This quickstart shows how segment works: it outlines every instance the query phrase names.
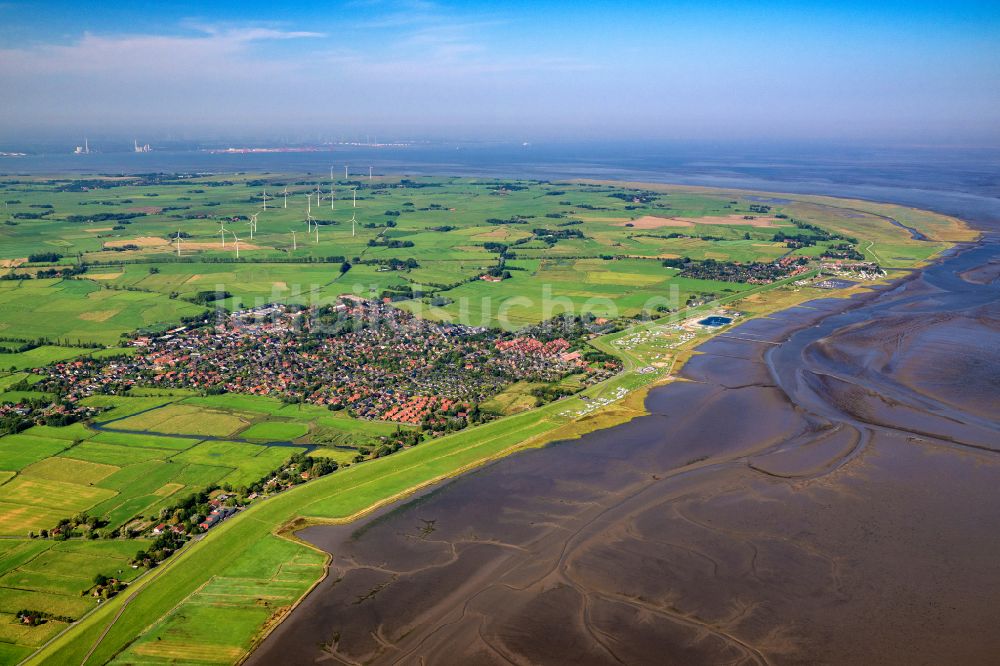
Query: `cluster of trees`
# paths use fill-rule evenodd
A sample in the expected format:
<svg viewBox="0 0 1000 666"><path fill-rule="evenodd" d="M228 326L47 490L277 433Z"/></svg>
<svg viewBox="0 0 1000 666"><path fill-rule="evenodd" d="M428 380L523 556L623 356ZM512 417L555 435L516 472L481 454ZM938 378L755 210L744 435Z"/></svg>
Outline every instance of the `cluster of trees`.
<svg viewBox="0 0 1000 666"><path fill-rule="evenodd" d="M486 221L487 224L496 225L514 225L527 224L529 219L535 216L514 215L508 218L488 218Z"/></svg>
<svg viewBox="0 0 1000 666"><path fill-rule="evenodd" d="M796 249L812 246L816 243L817 239L810 234L789 234L779 231L773 235L772 240L775 242L785 243L787 248Z"/></svg>
<svg viewBox="0 0 1000 666"><path fill-rule="evenodd" d="M216 301L224 300L233 296L233 294L226 290L203 290L186 299L191 302L200 305L207 305Z"/></svg>
<svg viewBox="0 0 1000 666"><path fill-rule="evenodd" d="M532 396L536 398L536 406L540 406L546 403L554 401L566 396L573 395L581 390L581 387L572 387L556 384L551 384L545 386L533 388L530 392Z"/></svg>
<svg viewBox="0 0 1000 666"><path fill-rule="evenodd" d="M502 263L492 267L486 271L485 275L503 280L510 279L512 275L509 270L506 269Z"/></svg>
<svg viewBox="0 0 1000 666"><path fill-rule="evenodd" d="M13 272L0 275L0 280L26 280L37 279L68 278L85 273L87 268L82 265L76 265L64 267L43 269L38 271L33 274L25 272Z"/></svg>
<svg viewBox="0 0 1000 666"><path fill-rule="evenodd" d="M28 256L28 262L33 263L53 263L58 261L63 258L62 254L55 252L40 252L36 253L33 253Z"/></svg>
<svg viewBox="0 0 1000 666"><path fill-rule="evenodd" d="M392 249L405 248L414 247L414 242L407 240L375 239L370 239L367 244L370 247L386 247Z"/></svg>
<svg viewBox="0 0 1000 666"><path fill-rule="evenodd" d="M410 258L403 260L394 257L387 259L379 259L376 261L377 265L384 266L393 271L408 270L418 268L419 264L415 259Z"/></svg>
<svg viewBox="0 0 1000 666"><path fill-rule="evenodd" d="M17 404L22 410L8 412L0 416L0 435L9 434L15 434L36 425L42 424L54 427L64 427L80 420L93 409L79 406L74 407L67 405L58 398L53 401L43 398L21 399ZM11 387L7 390L29 390L27 383L17 383L24 388L18 389ZM1 404L7 407L15 404L8 401ZM57 408L65 408L65 411L57 411Z"/></svg>
<svg viewBox="0 0 1000 666"><path fill-rule="evenodd" d="M420 290L415 290L408 284L402 285L393 285L388 287L381 292L379 296L382 299L388 298L392 301L410 300L416 298L423 298L424 292Z"/></svg>
<svg viewBox="0 0 1000 666"><path fill-rule="evenodd" d="M781 231L774 234L772 238L773 242L781 242L791 249L796 249L813 246L820 241L843 240L850 244L857 244L856 239L829 232L816 225L795 220L791 220L798 229L808 233L789 234Z"/></svg>
<svg viewBox="0 0 1000 666"><path fill-rule="evenodd" d="M527 190L529 186L513 183L499 183L487 189L494 192L501 192L505 191L510 192Z"/></svg>
<svg viewBox="0 0 1000 666"><path fill-rule="evenodd" d="M42 338L32 340L19 338L0 338L4 343L11 342L15 344L4 344L4 353L22 353L28 351L49 343L46 339ZM16 389L8 388L8 390L28 390L27 388L23 389Z"/></svg>
<svg viewBox="0 0 1000 666"><path fill-rule="evenodd" d="M483 244L484 249L489 252L492 252L500 254L504 254L508 248L507 244L489 241Z"/></svg>
<svg viewBox="0 0 1000 666"><path fill-rule="evenodd" d="M438 435L464 429L470 423L477 423L489 420L491 416L481 411L477 403L473 403L468 409L460 404L454 404L445 411L436 406L431 409L429 413L425 414L421 421L420 427L422 432L430 432ZM397 439L390 446L392 453L401 448L405 440ZM420 442L424 436L419 432L412 432L408 435L420 435L417 439L411 441L406 445L413 446ZM464 418L458 416L459 412L467 412Z"/></svg>
<svg viewBox="0 0 1000 666"><path fill-rule="evenodd" d="M450 298L444 295L435 295L426 299L426 302L430 305L434 307L443 307L455 301Z"/></svg>
<svg viewBox="0 0 1000 666"><path fill-rule="evenodd" d="M125 583L114 577L109 577L102 574L98 574L93 578L94 586L88 590L81 591L83 595L91 594L93 596L98 596L105 599L108 599L116 595L127 586Z"/></svg>
<svg viewBox="0 0 1000 666"><path fill-rule="evenodd" d="M620 360L616 357L612 355L596 349L592 349L584 352L582 355L585 361L592 363L599 363L620 365Z"/></svg>
<svg viewBox="0 0 1000 666"><path fill-rule="evenodd" d="M842 240L855 245L859 242L856 238L830 232L816 225L792 219L792 222L795 227L812 232L817 240Z"/></svg>
<svg viewBox="0 0 1000 666"><path fill-rule="evenodd" d="M82 512L74 516L60 519L52 530L42 529L37 535L33 532L29 532L29 538L39 538L46 539L50 537L56 540L66 540L74 536L81 536L92 539L102 536L100 529L108 525L108 521Z"/></svg>
<svg viewBox="0 0 1000 666"><path fill-rule="evenodd" d="M148 568L154 567L182 547L187 540L187 536L183 534L178 534L168 530L156 537L146 550L139 550L131 560L131 564Z"/></svg>
<svg viewBox="0 0 1000 666"><path fill-rule="evenodd" d="M542 228L536 228L531 231L535 237L551 246L556 244L560 240L573 238L582 239L586 238L580 230L576 229L563 229L553 230Z"/></svg>
<svg viewBox="0 0 1000 666"><path fill-rule="evenodd" d="M852 245L848 243L840 243L825 250L821 255L823 258L844 259L858 261L863 261L866 257L861 253Z"/></svg>
<svg viewBox="0 0 1000 666"><path fill-rule="evenodd" d="M753 262L745 264L707 259L699 261L692 260L688 257L666 259L662 262L665 267L676 268L680 269L682 276L700 279L734 282L753 282L760 283L769 282L784 277L792 271L792 267L774 263ZM798 265L808 262L804 256L797 260Z"/></svg>
<svg viewBox="0 0 1000 666"><path fill-rule="evenodd" d="M629 202L635 202L645 204L651 203L657 200L660 194L649 191L627 191L625 192L615 192L608 195L610 197Z"/></svg>
<svg viewBox="0 0 1000 666"><path fill-rule="evenodd" d="M278 485L282 487L287 487L303 483L308 479L302 477L305 473L309 479L321 477L336 471L339 467L337 462L328 458L312 457L302 453L293 454L285 465L266 476L248 488L252 492L261 493L265 491L267 481L272 478L277 479Z"/></svg>
<svg viewBox="0 0 1000 666"><path fill-rule="evenodd" d="M15 434L27 429L35 425L34 420L17 414L7 414L0 416L0 435Z"/></svg>
<svg viewBox="0 0 1000 666"><path fill-rule="evenodd" d="M29 609L21 609L16 612L15 617L19 623L29 626L39 626L49 620L60 621L68 623L72 623L76 620L71 617L54 614L44 611Z"/></svg>
<svg viewBox="0 0 1000 666"><path fill-rule="evenodd" d="M573 343L595 335L600 335L621 330L623 324L619 321L613 321L598 317L592 313L586 312L579 315L569 314L562 314L523 329L521 334L546 342L561 338Z"/></svg>
<svg viewBox="0 0 1000 666"><path fill-rule="evenodd" d="M121 223L128 223L133 219L145 216L145 212L136 212L114 213L103 212L101 213L95 213L87 215L70 215L66 217L66 221L72 223L98 222L113 221Z"/></svg>
<svg viewBox="0 0 1000 666"><path fill-rule="evenodd" d="M406 178L400 180L398 186L402 188L414 189L433 188L439 188L443 186L441 183L415 181Z"/></svg>

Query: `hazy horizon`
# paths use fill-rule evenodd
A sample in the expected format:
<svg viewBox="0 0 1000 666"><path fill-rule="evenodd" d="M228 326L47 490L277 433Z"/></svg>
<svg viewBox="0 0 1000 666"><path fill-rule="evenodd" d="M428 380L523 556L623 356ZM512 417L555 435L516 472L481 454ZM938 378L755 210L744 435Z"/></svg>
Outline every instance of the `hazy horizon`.
<svg viewBox="0 0 1000 666"><path fill-rule="evenodd" d="M7 92L0 113L0 139L5 143L140 135L144 141L242 138L296 142L339 139L560 141L627 140L875 141L890 144L1000 145L1000 9L988 2L924 3L757 3L752 9L733 2L638 3L632 7L582 6L564 2L512 3L500 9L482 3L361 0L337 4L306 3L287 10L260 3L137 5L1 2L0 81Z"/></svg>

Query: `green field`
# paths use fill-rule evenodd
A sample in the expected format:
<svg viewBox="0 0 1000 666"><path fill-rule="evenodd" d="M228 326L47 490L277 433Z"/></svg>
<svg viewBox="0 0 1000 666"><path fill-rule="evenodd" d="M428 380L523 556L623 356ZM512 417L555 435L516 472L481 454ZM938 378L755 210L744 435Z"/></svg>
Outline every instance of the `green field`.
<svg viewBox="0 0 1000 666"><path fill-rule="evenodd" d="M114 426L133 426L154 432L144 433L92 430L78 424L62 428L39 426L19 434L0 436L0 538L0 596L11 602L0 606L0 620L24 607L77 618L97 607L94 599L79 596L97 573L112 574L108 569L121 556L115 572L143 545L139 540L58 541L26 538L29 533L53 528L59 520L83 511L107 520L106 530L137 521L144 523L184 495L216 483L238 487L253 483L282 465L292 454L306 451L305 446L267 446L266 442L306 437L310 430L321 431L349 444L364 444L374 435L393 431L392 424L360 422L309 406L291 409L269 398L246 396L189 397L171 396L94 396L89 402L106 408ZM67 625L62 622L50 622L37 628L17 627L17 631L0 632L0 664L9 655L25 656ZM269 585L294 599L300 590L300 578L310 585L316 576L311 564L297 569L284 568ZM204 436L242 429L240 435L261 440L262 444L170 436L168 431L194 429ZM84 557L72 549L78 546L95 551L108 548L108 557ZM334 449L329 456L342 463L351 463L358 451L352 448L349 455ZM267 618L267 608L257 611L252 617ZM121 576L138 573L127 566Z"/></svg>
<svg viewBox="0 0 1000 666"><path fill-rule="evenodd" d="M25 262L33 252L58 252L56 267L86 269L68 278L0 279L0 403L48 397L25 389L39 378L25 370L78 357L122 353L122 335L170 328L206 307L193 301L206 292L229 292L212 306L239 308L273 302L328 304L344 293L376 298L393 292L397 306L432 319L517 328L569 311L613 318L635 316L659 306L681 311L675 318L636 323L590 344L622 358L626 371L577 395L537 408L530 382L515 383L481 407L504 418L355 465L357 453L399 427L394 423L360 421L315 405L287 404L269 397L134 387L127 395L92 395L83 403L101 409L99 429L78 423L65 427L36 426L0 441L0 541L0 664L18 662L58 635L32 663L233 663L242 657L282 608L294 603L322 574L325 555L286 537L280 528L296 517L318 522L344 520L420 486L515 450L621 422L642 412L642 389L665 379L710 332L682 327L685 321L725 307L747 319L829 293L792 280L759 285L688 278L661 263L667 257L767 263L783 256L816 258L835 243L828 240L794 250L773 239L777 232L794 233L793 218L857 239L858 252L889 269L913 267L973 233L952 218L897 206L783 194L765 215L750 209L758 199L743 191L614 183L547 183L461 178L335 182L336 199L312 210L320 224L319 241L304 234L305 193L330 182L310 175L267 176L269 190L289 187L288 209L276 203L261 213L252 243L245 222L231 219L257 210L258 175L233 174L145 182L127 179L84 190L65 178L0 178L8 224L0 225L0 275L30 277L54 262ZM339 471L257 503L140 578L127 562L146 541L120 538L60 541L27 537L81 511L102 518L108 531L129 525L147 527L179 499L212 484L249 485L306 450L341 463ZM118 575L133 585L105 604L83 595L96 574ZM13 622L13 612L30 607L79 620L24 628ZM492 283L478 278L499 263L495 243L508 245L510 279ZM219 241L220 222L244 237L238 262L232 242ZM357 235L349 226L351 186L358 186ZM391 271L376 262L413 258L418 266ZM533 229L581 232L549 242ZM931 240L917 241L887 218L918 229ZM171 238L183 231L180 257ZM344 258L354 265L345 275L339 271ZM16 351L27 340L39 346ZM299 231L294 251L290 229Z"/></svg>
<svg viewBox="0 0 1000 666"><path fill-rule="evenodd" d="M45 338L72 343L97 343L114 345L122 333L175 320L182 316L195 315L204 309L182 301L171 300L166 295L140 291L116 291L105 289L96 281L43 279L23 281L0 281L0 334L31 338ZM0 367L30 367L19 362L25 354L0 355ZM52 348L38 354L52 356L47 362L76 355Z"/></svg>
<svg viewBox="0 0 1000 666"><path fill-rule="evenodd" d="M342 293L367 293L408 286L434 289L453 302L428 315L491 324L505 317L514 326L544 317L542 285L549 284L555 294L598 314L636 314L652 293L717 293L721 285L700 281L681 281L659 265L659 258L670 256L768 262L787 252L771 238L777 230L795 230L786 219L772 219L764 225L741 219L752 203L745 193L689 187L635 185L638 191L655 192L659 197L639 203L612 196L630 192L619 183L513 183L514 189L500 191L496 181L467 179L416 179L419 188L389 177L370 182L334 182L335 204L313 210L321 226L319 243L304 234L305 193L331 183L307 176L274 176L273 187L289 186L289 207L269 207L260 217L252 245L247 239L236 264L233 242L221 245L218 219L249 213L248 197L260 184L247 176L229 175L221 185L215 176L77 192L65 191L63 181L42 179L0 184L7 199L19 201L8 212L31 214L36 203L54 206L46 215L0 228L0 259L19 261L40 247L89 266L82 279L0 282L0 336L17 329L19 336L113 344L122 332L165 325L202 308L183 300L203 291L228 291L227 306L275 302L326 303ZM956 220L902 207L804 196L781 199L772 211L866 239L860 249L886 266L903 266L926 259L950 242L971 237ZM475 280L498 259L484 244L524 241L517 246L512 280L491 284ZM534 228L580 230L584 238L564 238L551 246L532 237ZM415 258L420 266L406 271L383 271L364 261ZM922 229L934 242L918 242L879 215ZM357 235L348 226L351 186L358 186ZM643 227L636 219L686 220L685 226ZM344 276L327 257L351 259L355 267ZM102 214L139 215L120 225L99 220ZM790 253L813 257L827 245L822 243ZM369 246L382 240L412 243L412 247ZM416 299L400 305L425 312L429 305ZM180 257L169 238L184 231ZM490 224L516 215L523 216L523 224ZM301 229L296 249L292 251L290 229ZM232 230L246 235L246 223L237 223ZM516 295L533 302L508 303Z"/></svg>
<svg viewBox="0 0 1000 666"><path fill-rule="evenodd" d="M256 424L239 433L241 437L254 439L275 440L273 441L292 440L304 436L308 431L308 427L300 423L272 421L270 422Z"/></svg>

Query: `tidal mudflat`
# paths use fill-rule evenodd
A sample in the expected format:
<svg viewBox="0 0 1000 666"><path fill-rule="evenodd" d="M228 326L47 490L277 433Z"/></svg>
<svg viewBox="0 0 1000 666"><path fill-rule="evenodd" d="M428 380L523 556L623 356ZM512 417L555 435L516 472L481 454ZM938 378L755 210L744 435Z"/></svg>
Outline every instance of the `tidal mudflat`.
<svg viewBox="0 0 1000 666"><path fill-rule="evenodd" d="M1000 655L995 609L1000 593L1000 495L1000 286L996 269L1000 246L995 236L882 290L849 299L824 299L745 323L705 344L683 370L684 381L654 389L647 399L649 415L612 429L512 456L352 526L310 528L299 535L334 554L329 575L263 643L249 663L375 663L990 664Z"/></svg>

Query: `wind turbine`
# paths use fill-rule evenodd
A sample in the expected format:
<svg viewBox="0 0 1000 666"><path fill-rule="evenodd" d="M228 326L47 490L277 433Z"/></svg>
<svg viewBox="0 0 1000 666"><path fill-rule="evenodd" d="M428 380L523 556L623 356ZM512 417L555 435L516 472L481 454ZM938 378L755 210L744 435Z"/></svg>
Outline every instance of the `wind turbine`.
<svg viewBox="0 0 1000 666"><path fill-rule="evenodd" d="M250 231L250 240L253 240L253 235L256 230L257 222L257 217L260 213L255 213L250 216L250 219L248 223Z"/></svg>
<svg viewBox="0 0 1000 666"><path fill-rule="evenodd" d="M293 251L297 250L296 237L296 231L294 230L290 230L291 235L292 233L293 245Z"/></svg>
<svg viewBox="0 0 1000 666"><path fill-rule="evenodd" d="M284 203L284 208L287 209L287 197L288 191L286 186L283 191Z"/></svg>
<svg viewBox="0 0 1000 666"><path fill-rule="evenodd" d="M267 209L267 201L266 186L264 186L263 189L263 210L266 211Z"/></svg>
<svg viewBox="0 0 1000 666"><path fill-rule="evenodd" d="M311 200L312 194L307 194L307 213L306 218L307 230L307 234L312 231L312 225L313 219L311 213Z"/></svg>
<svg viewBox="0 0 1000 666"><path fill-rule="evenodd" d="M371 181L373 177L372 173L373 169L373 168L371 165L369 168L369 180Z"/></svg>
<svg viewBox="0 0 1000 666"><path fill-rule="evenodd" d="M357 236L356 227L358 220L358 215L357 211L358 203L358 199L357 190L352 188L351 193L354 198L354 205L351 211L351 237Z"/></svg>
<svg viewBox="0 0 1000 666"><path fill-rule="evenodd" d="M318 245L319 241L319 226L318 222L314 221L315 239L315 241Z"/></svg>
<svg viewBox="0 0 1000 666"><path fill-rule="evenodd" d="M226 231L224 221L220 221L220 233L222 245L223 248L225 248L225 233Z"/></svg>
<svg viewBox="0 0 1000 666"><path fill-rule="evenodd" d="M349 178L348 173L348 165L345 165L345 179L347 179Z"/></svg>
<svg viewBox="0 0 1000 666"><path fill-rule="evenodd" d="M331 211L335 210L334 209L334 184L332 180L331 179L330 196L330 201Z"/></svg>
<svg viewBox="0 0 1000 666"><path fill-rule="evenodd" d="M239 243L240 239L238 237L235 232L230 232L233 234L235 241L235 245L236 259L239 259Z"/></svg>
<svg viewBox="0 0 1000 666"><path fill-rule="evenodd" d="M180 257L181 255L181 237L179 229L175 238L177 256Z"/></svg>
<svg viewBox="0 0 1000 666"><path fill-rule="evenodd" d="M356 188L352 188L352 196L353 202L352 217L351 221L352 225L352 237L356 237Z"/></svg>

